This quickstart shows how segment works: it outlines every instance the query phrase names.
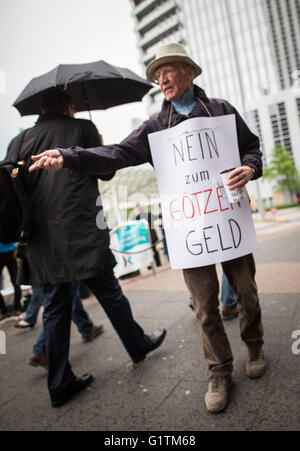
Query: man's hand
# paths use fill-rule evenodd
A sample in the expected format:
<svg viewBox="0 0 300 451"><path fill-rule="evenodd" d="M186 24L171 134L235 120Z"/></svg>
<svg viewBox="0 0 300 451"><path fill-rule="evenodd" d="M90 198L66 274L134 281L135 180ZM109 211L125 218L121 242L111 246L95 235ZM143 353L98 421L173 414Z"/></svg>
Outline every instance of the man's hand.
<svg viewBox="0 0 300 451"><path fill-rule="evenodd" d="M54 150L47 150L42 153L37 155L33 155L32 158L35 161L34 164L29 167L29 172L31 172L39 168L46 169L49 171L56 171L62 168L64 160L62 155L61 154L57 149L52 149Z"/></svg>
<svg viewBox="0 0 300 451"><path fill-rule="evenodd" d="M237 168L229 175L227 184L230 190L241 190L246 184L246 183L252 179L254 175L254 171L251 167L247 166L242 166L238 168Z"/></svg>

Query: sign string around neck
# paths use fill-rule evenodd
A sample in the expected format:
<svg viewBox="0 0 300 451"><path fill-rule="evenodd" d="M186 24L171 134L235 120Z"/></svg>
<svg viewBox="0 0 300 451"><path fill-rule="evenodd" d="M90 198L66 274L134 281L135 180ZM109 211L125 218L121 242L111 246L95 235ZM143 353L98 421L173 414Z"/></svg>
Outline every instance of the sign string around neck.
<svg viewBox="0 0 300 451"><path fill-rule="evenodd" d="M196 96L196 98L202 105L206 111L209 117L213 117L209 111L205 104L200 98ZM173 105L171 102L170 113L169 111L168 128L172 127L171 126L171 122L173 110Z"/></svg>

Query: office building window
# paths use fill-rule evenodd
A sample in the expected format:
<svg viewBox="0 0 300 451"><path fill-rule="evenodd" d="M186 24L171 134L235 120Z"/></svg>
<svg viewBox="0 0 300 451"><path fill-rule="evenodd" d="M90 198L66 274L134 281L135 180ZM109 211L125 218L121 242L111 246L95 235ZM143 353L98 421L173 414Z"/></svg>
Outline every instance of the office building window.
<svg viewBox="0 0 300 451"><path fill-rule="evenodd" d="M296 99L298 113L299 122L300 120L300 97Z"/></svg>
<svg viewBox="0 0 300 451"><path fill-rule="evenodd" d="M269 105L269 113L273 132L274 142L282 146L285 146L293 157L293 154L290 136L288 121L286 110L284 102L282 102L277 104Z"/></svg>
<svg viewBox="0 0 300 451"><path fill-rule="evenodd" d="M264 149L264 145L262 137L261 127L260 122L258 110L253 110L248 112L247 111L247 116L248 122L247 120L250 129L253 133L259 137L260 145L260 150L262 153L263 166L266 168L267 166L267 161Z"/></svg>

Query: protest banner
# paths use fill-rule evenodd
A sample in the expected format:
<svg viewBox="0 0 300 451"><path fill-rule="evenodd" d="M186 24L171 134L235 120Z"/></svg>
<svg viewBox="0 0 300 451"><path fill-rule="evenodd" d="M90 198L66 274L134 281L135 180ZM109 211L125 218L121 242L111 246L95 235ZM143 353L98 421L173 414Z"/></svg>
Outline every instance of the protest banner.
<svg viewBox="0 0 300 451"><path fill-rule="evenodd" d="M153 255L151 247L151 242L149 234L149 226L147 220L140 220L138 221L131 221L121 224L115 229L110 232L111 242L110 247L117 261L117 264L114 268L114 273L117 278L124 275L137 271L143 268L152 265L153 261Z"/></svg>
<svg viewBox="0 0 300 451"><path fill-rule="evenodd" d="M153 133L148 136L161 199L162 213L168 248L171 267L177 269L198 267L230 260L250 253L257 248L257 242L248 195L243 199L237 202L231 203L227 199L220 172L231 167L239 167L241 163L239 154L235 120L235 114L225 116L192 118L182 122L172 128Z"/></svg>

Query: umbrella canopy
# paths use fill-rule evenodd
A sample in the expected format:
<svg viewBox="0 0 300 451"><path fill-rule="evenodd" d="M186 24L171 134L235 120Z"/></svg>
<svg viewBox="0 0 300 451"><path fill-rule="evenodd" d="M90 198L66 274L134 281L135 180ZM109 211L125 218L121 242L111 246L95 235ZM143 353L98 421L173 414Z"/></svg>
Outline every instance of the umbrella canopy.
<svg viewBox="0 0 300 451"><path fill-rule="evenodd" d="M16 100L13 105L20 112L21 116L39 114L41 98L45 90L53 87L57 87L68 90L71 95L76 111L82 111L102 109L106 109L111 107L141 100L146 93L151 89L152 84L128 69L111 65L102 60L92 63L59 65L52 70L42 75L31 80Z"/></svg>

